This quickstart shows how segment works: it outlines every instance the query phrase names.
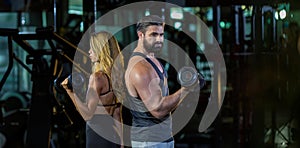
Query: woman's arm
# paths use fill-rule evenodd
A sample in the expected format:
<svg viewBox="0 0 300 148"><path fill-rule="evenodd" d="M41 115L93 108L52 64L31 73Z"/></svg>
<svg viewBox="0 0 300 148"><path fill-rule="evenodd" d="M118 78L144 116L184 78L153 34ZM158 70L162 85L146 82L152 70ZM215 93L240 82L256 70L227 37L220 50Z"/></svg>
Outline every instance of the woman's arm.
<svg viewBox="0 0 300 148"><path fill-rule="evenodd" d="M89 81L87 93L85 100L85 102L84 102L71 90L67 87L68 81L68 79L65 79L61 84L67 92L67 93L71 99L75 106L78 111L85 121L90 120L93 116L95 112L99 99L96 86L97 87L100 87L96 85L98 80L95 76L96 75L91 75Z"/></svg>

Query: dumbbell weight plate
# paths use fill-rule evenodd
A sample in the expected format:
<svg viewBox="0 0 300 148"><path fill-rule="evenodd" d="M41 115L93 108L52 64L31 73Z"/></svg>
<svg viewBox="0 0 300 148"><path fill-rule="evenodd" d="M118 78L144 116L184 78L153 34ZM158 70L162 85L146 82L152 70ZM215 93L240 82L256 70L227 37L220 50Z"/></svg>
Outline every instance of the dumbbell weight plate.
<svg viewBox="0 0 300 148"><path fill-rule="evenodd" d="M177 76L178 82L182 85L180 86L188 87L192 86L198 79L198 74L196 70L194 68L190 67L182 67L178 72L178 78Z"/></svg>
<svg viewBox="0 0 300 148"><path fill-rule="evenodd" d="M72 74L68 76L68 88L72 90L73 89L81 89L83 86L85 82L85 78L83 74L81 73L79 73L75 72L77 73L72 73Z"/></svg>

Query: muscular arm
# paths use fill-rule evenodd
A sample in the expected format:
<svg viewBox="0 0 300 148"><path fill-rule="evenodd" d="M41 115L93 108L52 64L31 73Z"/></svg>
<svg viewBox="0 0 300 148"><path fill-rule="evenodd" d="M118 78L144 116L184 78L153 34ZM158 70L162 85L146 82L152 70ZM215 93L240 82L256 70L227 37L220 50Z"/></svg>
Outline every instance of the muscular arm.
<svg viewBox="0 0 300 148"><path fill-rule="evenodd" d="M148 64L142 63L144 62L140 62L136 64L128 74L128 79L127 83L133 88L131 92L133 96L138 94L143 101L146 107L153 116L157 118L161 118L165 116L175 109L181 101L185 98L188 93L187 89L186 88L182 88L175 92L175 93L168 96L163 97L161 89L159 85L160 80L153 68ZM149 65L147 66L144 65Z"/></svg>
<svg viewBox="0 0 300 148"><path fill-rule="evenodd" d="M86 98L86 100L84 101L77 96L76 93L77 92L73 92L69 89L67 87L68 80L66 78L62 83L63 87L65 88L68 94L75 106L78 111L85 121L86 120L90 120L93 116L96 110L99 99L98 91L101 90L101 85L100 85L103 80L94 74L90 76L89 81L87 93ZM103 108L103 112L105 111ZM100 110L102 109L97 109ZM102 83L103 85L103 82Z"/></svg>

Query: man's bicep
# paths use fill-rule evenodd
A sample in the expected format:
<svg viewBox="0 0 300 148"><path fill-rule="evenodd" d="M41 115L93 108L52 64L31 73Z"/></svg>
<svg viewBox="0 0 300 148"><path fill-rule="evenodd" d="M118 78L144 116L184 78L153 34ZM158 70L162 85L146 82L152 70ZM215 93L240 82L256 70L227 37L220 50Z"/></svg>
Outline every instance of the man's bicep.
<svg viewBox="0 0 300 148"><path fill-rule="evenodd" d="M142 100L149 111L155 110L159 105L161 100L161 90L159 86L159 79L157 78L152 78L151 75L147 75L143 74L141 75L135 75L137 76L133 81L133 83L137 92L139 96Z"/></svg>
<svg viewBox="0 0 300 148"><path fill-rule="evenodd" d="M145 74L141 73L135 73L132 77L131 82L135 89L137 94L142 100L146 100L148 99L150 95L150 91L148 87L149 82L148 78L149 79Z"/></svg>

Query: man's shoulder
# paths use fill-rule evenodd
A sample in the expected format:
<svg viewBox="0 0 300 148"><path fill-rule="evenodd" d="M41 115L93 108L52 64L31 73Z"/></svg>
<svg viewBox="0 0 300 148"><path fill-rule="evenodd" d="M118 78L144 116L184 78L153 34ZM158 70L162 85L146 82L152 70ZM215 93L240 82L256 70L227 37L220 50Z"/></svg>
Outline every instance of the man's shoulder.
<svg viewBox="0 0 300 148"><path fill-rule="evenodd" d="M150 64L145 61L141 61L137 63L133 66L132 71L134 73L138 75L146 76L146 75L151 73L152 72L151 69L152 71Z"/></svg>
<svg viewBox="0 0 300 148"><path fill-rule="evenodd" d="M137 72L142 71L149 71L150 69L149 70L150 65L149 64L146 60L146 59L142 57L136 56L137 57L132 57L129 62L127 67L127 71L129 70L133 70Z"/></svg>

